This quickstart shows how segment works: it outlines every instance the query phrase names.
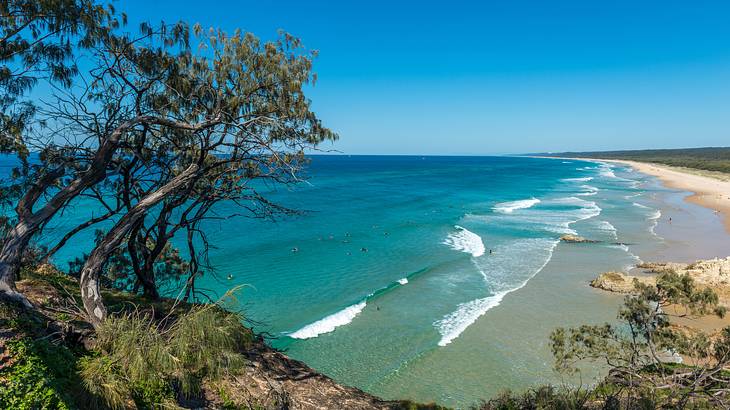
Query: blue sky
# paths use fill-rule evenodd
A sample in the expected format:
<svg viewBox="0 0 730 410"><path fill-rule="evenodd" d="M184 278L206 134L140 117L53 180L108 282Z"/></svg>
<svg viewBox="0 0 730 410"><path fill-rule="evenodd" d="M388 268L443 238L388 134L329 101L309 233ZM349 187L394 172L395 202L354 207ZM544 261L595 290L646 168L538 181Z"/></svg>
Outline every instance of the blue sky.
<svg viewBox="0 0 730 410"><path fill-rule="evenodd" d="M327 126L340 133L341 140L327 148L350 154L494 154L549 151L730 146L730 1L592 1L588 0L448 2L416 1L258 1L118 0L115 5L128 13L133 27L141 20L174 22L180 19L233 31L237 27L266 39L275 37L279 28L301 37L306 47L321 52L314 66L320 80L310 93L315 109Z"/></svg>

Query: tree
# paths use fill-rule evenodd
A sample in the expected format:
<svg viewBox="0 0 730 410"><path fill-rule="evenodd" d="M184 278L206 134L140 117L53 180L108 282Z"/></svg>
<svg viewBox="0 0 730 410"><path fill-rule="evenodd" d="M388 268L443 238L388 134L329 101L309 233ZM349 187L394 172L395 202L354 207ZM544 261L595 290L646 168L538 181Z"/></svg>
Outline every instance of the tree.
<svg viewBox="0 0 730 410"><path fill-rule="evenodd" d="M709 288L698 289L690 276L667 272L658 276L655 286L635 282L637 294L628 296L619 312L620 325L584 325L577 328L566 329L560 328L553 332L551 340L556 370L563 373L577 373L580 364L586 362L602 362L609 370L609 379L613 384L625 387L628 401L637 400L647 391L668 405L682 407L692 398L701 398L726 408L730 387L730 376L725 369L730 365L730 326L713 338L702 332L688 332L669 323L672 316L691 317L712 314L723 316L726 310L718 304L718 295ZM690 359L689 366L674 366L667 363L677 354Z"/></svg>
<svg viewBox="0 0 730 410"><path fill-rule="evenodd" d="M255 213L265 214L282 210L259 193L259 188L267 183L296 183L305 160L305 150L337 136L321 124L304 93L304 87L315 79L311 71L314 54L303 49L298 39L283 33L277 41L262 42L251 34L238 32L231 36L219 31L204 32L195 26L195 37L200 43L196 52L169 41L158 47L143 26L143 36L133 41L108 41L93 49L97 68L92 70L83 88L60 96L60 104L45 113L55 119L55 133L64 135L68 140L63 147L47 150L62 163L88 163L84 175L95 174L87 188L108 180L122 194L122 208L111 227L91 251L81 270L80 281L83 302L90 321L98 326L107 315L99 290L99 279L109 258L125 243L134 248L129 257L145 252L138 238L148 218L157 218L155 249L164 249L165 242L181 229L187 232L192 273L197 269L194 235L200 235L199 224L217 201L232 201ZM186 39L186 26L175 27L175 40ZM169 224L173 216L178 222Z"/></svg>
<svg viewBox="0 0 730 410"><path fill-rule="evenodd" d="M52 205L33 213L33 207L48 186L53 186L64 173L62 168L49 168L28 161L30 147L27 138L28 132L39 123L35 120L36 106L26 98L35 85L42 80L68 88L78 70L72 58L75 48L90 47L106 36L111 30L120 26L112 7L105 8L89 0L11 0L0 3L0 109L0 153L13 155L20 161L20 165L14 172L13 178L20 181L5 187L2 191L4 199L17 198L16 214L17 219L0 242L0 296L31 306L28 301L16 291L14 282L27 246L40 227L53 216L61 204L67 201L69 191L78 190L79 183L59 197Z"/></svg>

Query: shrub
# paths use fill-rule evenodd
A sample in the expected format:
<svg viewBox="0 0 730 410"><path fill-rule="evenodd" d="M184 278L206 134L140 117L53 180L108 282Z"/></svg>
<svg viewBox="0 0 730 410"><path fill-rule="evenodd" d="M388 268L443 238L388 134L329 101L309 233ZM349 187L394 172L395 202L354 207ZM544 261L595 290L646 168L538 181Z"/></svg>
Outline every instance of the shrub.
<svg viewBox="0 0 730 410"><path fill-rule="evenodd" d="M558 389L551 386L541 386L520 394L516 394L509 391L503 392L496 397L484 402L474 410L527 410L536 409L575 410L588 409L587 404L588 402L589 392L579 389Z"/></svg>
<svg viewBox="0 0 730 410"><path fill-rule="evenodd" d="M240 350L251 340L251 333L242 324L240 315L221 310L215 305L194 307L188 312L174 319L155 321L150 315L137 312L108 318L97 331L99 354L82 359L80 364L82 378L87 389L104 400L111 408L123 408L133 401L140 407L174 401L176 391L187 397L200 393L202 380L217 380L227 374L236 372L241 369L245 362Z"/></svg>
<svg viewBox="0 0 730 410"><path fill-rule="evenodd" d="M72 401L66 396L72 389L67 378L75 374L74 364L76 359L65 349L51 345L44 341L34 342L28 339L9 340L5 344L9 354L9 363L0 368L0 408L11 409L68 409L73 407Z"/></svg>

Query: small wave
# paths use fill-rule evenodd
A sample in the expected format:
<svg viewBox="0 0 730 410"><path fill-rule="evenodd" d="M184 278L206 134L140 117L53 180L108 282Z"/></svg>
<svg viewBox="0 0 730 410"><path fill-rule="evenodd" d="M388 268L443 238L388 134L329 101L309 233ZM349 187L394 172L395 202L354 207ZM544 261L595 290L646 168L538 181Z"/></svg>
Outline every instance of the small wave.
<svg viewBox="0 0 730 410"><path fill-rule="evenodd" d="M506 294L510 293L507 291L503 291L492 296L480 299L461 304L455 312L451 313L436 323L442 336L438 344L440 346L445 346L451 343L455 339L481 316L494 307L498 306Z"/></svg>
<svg viewBox="0 0 730 410"><path fill-rule="evenodd" d="M528 276L521 282L510 288L496 292L492 295L460 304L455 311L445 316L440 320L434 322L434 325L442 336L437 345L444 347L449 344L480 317L493 308L499 305L505 296L522 288L547 265L552 258L553 252L558 241L550 241L547 249L548 253L544 261L533 273ZM487 279L486 275L482 271L482 275Z"/></svg>
<svg viewBox="0 0 730 410"><path fill-rule="evenodd" d="M648 206L635 202L632 202L633 206L635 206L639 208L646 209L653 209Z"/></svg>
<svg viewBox="0 0 730 410"><path fill-rule="evenodd" d="M516 210L521 209L526 209L531 207L541 202L540 200L535 198L530 199L522 200L500 203L495 205L493 209L497 212L504 213L511 213Z"/></svg>
<svg viewBox="0 0 730 410"><path fill-rule="evenodd" d="M650 220L656 220L660 218L661 218L661 212L660 210L656 210L647 218Z"/></svg>
<svg viewBox="0 0 730 410"><path fill-rule="evenodd" d="M615 248L620 249L626 253L634 261L630 264L627 265L622 269L626 272L630 271L633 267L642 262L641 258L632 252L631 251L628 245L621 243L610 245Z"/></svg>
<svg viewBox="0 0 730 410"><path fill-rule="evenodd" d="M566 178L561 180L561 181L568 182L585 182L590 181L594 179L593 177L580 177L578 178Z"/></svg>
<svg viewBox="0 0 730 410"><path fill-rule="evenodd" d="M405 285L409 283L409 278L413 279L429 271L429 267L413 272L402 278L369 294L359 302L349 306L333 314L329 315L306 326L294 332L288 334L289 337L300 339L305 339L317 337L321 334L332 332L338 327L351 323L358 314L360 314L367 305L367 302L379 297L393 290L399 286Z"/></svg>
<svg viewBox="0 0 730 410"><path fill-rule="evenodd" d="M567 161L562 161L563 164L569 164L573 162Z"/></svg>
<svg viewBox="0 0 730 410"><path fill-rule="evenodd" d="M362 300L361 302L347 307L337 312L310 324L288 335L296 339L307 339L316 337L322 334L332 332L338 327L348 324L366 307L366 300Z"/></svg>
<svg viewBox="0 0 730 410"><path fill-rule="evenodd" d="M460 226L456 225L457 232L452 233L442 242L456 250L469 253L474 257L479 257L485 254L485 247L480 236Z"/></svg>
<svg viewBox="0 0 730 410"><path fill-rule="evenodd" d="M613 167L610 165L606 163L599 163L601 164L598 169L599 171L599 175L600 175L607 178L618 178L613 171Z"/></svg>
<svg viewBox="0 0 730 410"><path fill-rule="evenodd" d="M602 176L612 178L616 178L616 176L612 169L602 169L600 173Z"/></svg>
<svg viewBox="0 0 730 410"><path fill-rule="evenodd" d="M610 222L606 221L599 221L598 225L599 229L609 232L615 241L616 240L618 239L618 235L617 230Z"/></svg>
<svg viewBox="0 0 730 410"><path fill-rule="evenodd" d="M575 195L582 196L591 196L596 195L599 191L599 189L593 186L587 185L582 185L581 188L587 190L584 192L578 193Z"/></svg>

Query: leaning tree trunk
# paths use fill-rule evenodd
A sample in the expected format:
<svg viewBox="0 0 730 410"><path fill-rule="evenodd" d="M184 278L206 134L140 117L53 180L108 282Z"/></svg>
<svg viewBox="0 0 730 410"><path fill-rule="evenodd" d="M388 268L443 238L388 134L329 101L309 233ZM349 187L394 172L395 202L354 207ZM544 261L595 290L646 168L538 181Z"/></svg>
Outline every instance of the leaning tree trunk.
<svg viewBox="0 0 730 410"><path fill-rule="evenodd" d="M23 255L34 234L70 201L86 189L102 181L106 176L106 168L117 149L122 136L138 124L155 124L183 130L195 131L214 126L220 122L220 115L196 124L183 123L173 120L146 115L139 115L120 124L107 136L101 139L87 170L80 174L75 179L58 191L37 211L32 211L38 200L55 182L64 172L63 168L53 170L38 179L21 199L16 207L19 221L15 228L8 233L5 239L5 244L0 251L0 297L6 297L11 300L20 300L27 306L31 306L25 297L18 294L15 285L15 277L20 268Z"/></svg>
<svg viewBox="0 0 730 410"><path fill-rule="evenodd" d="M21 266L23 255L33 236L69 202L86 189L102 181L106 176L106 167L116 151L121 137L130 129L139 123L146 122L160 123L164 121L150 116L138 116L121 124L106 138L99 145L86 171L82 173L52 196L41 208L34 212L33 210L38 200L55 182L59 178L64 175L64 168L58 168L50 171L38 179L28 190L19 201L16 207L16 212L18 216L18 224L6 235L5 243L0 251L0 296L12 300L20 301L27 306L32 306L25 297L17 292L15 284L15 278Z"/></svg>
<svg viewBox="0 0 730 410"><path fill-rule="evenodd" d="M195 175L198 169L197 165L193 164L169 182L161 187L156 191L148 195L141 200L124 215L96 246L87 259L81 271L80 284L82 301L90 323L96 328L106 319L107 312L100 293L99 280L102 270L109 257L122 243L132 230L146 215L149 210L153 207L188 183Z"/></svg>
<svg viewBox="0 0 730 410"><path fill-rule="evenodd" d="M25 296L18 292L15 285L15 279L20 269L20 262L22 261L23 253L27 247L35 231L31 229L25 224L19 223L9 233L6 238L0 253L0 295L6 300L17 302L28 308L32 308L32 305Z"/></svg>

